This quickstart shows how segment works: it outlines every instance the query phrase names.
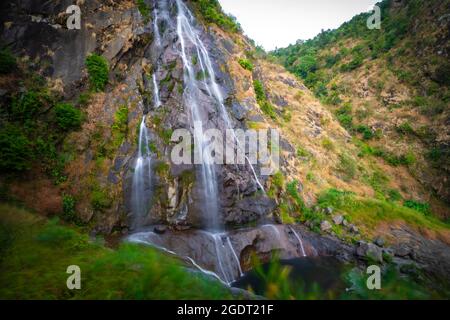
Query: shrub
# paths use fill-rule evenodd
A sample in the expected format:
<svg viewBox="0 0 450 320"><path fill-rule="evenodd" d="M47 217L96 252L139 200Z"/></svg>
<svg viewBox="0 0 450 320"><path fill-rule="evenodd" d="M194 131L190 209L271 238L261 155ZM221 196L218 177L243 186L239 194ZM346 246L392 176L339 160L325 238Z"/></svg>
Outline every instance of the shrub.
<svg viewBox="0 0 450 320"><path fill-rule="evenodd" d="M222 9L218 0L197 0L193 1L197 4L197 7L204 18L207 22L214 23L226 30L234 32L238 32L241 28L239 24L237 23L235 18L227 15L222 12Z"/></svg>
<svg viewBox="0 0 450 320"><path fill-rule="evenodd" d="M302 147L298 147L297 152L297 157L302 158L307 158L311 155L310 154L307 150Z"/></svg>
<svg viewBox="0 0 450 320"><path fill-rule="evenodd" d="M107 83L108 83L109 69L108 61L103 57L96 54L92 54L86 58L86 65L88 70L91 89L97 92L103 91Z"/></svg>
<svg viewBox="0 0 450 320"><path fill-rule="evenodd" d="M372 139L375 135L375 133L366 125L359 125L357 128L357 132L358 132L362 134L364 140L368 140Z"/></svg>
<svg viewBox="0 0 450 320"><path fill-rule="evenodd" d="M322 141L322 147L329 151L330 151L334 150L334 146L333 142L329 139L328 138L324 138Z"/></svg>
<svg viewBox="0 0 450 320"><path fill-rule="evenodd" d="M352 107L350 103L344 103L344 105L336 111L337 118L341 125L348 130L352 130L353 128L353 124Z"/></svg>
<svg viewBox="0 0 450 320"><path fill-rule="evenodd" d="M256 96L257 101L260 107L263 112L274 120L275 120L277 116L273 106L267 99L265 91L262 82L258 80L254 80L254 88Z"/></svg>
<svg viewBox="0 0 450 320"><path fill-rule="evenodd" d="M97 188L92 191L91 196L91 204L94 210L98 211L102 211L111 207L112 203L112 202L107 193L104 189Z"/></svg>
<svg viewBox="0 0 450 320"><path fill-rule="evenodd" d="M129 112L128 107L125 105L119 108L116 112L114 116L114 122L112 127L113 139L113 143L114 147L118 147L122 144L128 133L128 116Z"/></svg>
<svg viewBox="0 0 450 320"><path fill-rule="evenodd" d="M20 129L11 125L8 125L0 129L0 171L6 172L15 171L23 171L29 169L31 165L30 161L32 152L31 144L27 137L23 133Z"/></svg>
<svg viewBox="0 0 450 320"><path fill-rule="evenodd" d="M342 153L339 157L339 161L340 161L337 167L337 169L343 176L343 180L348 182L354 179L356 175L357 171L357 166L355 162L352 158L347 155L343 154Z"/></svg>
<svg viewBox="0 0 450 320"><path fill-rule="evenodd" d="M306 55L302 57L301 57L299 63L296 68L295 73L299 75L304 79L306 79L308 75L308 74L313 73L317 70L317 61L314 55Z"/></svg>
<svg viewBox="0 0 450 320"><path fill-rule="evenodd" d="M410 135L414 134L414 130L409 122L404 122L404 123L397 127L396 129L400 134L405 135Z"/></svg>
<svg viewBox="0 0 450 320"><path fill-rule="evenodd" d="M257 102L260 103L266 100L266 96L265 91L263 85L260 80L254 80L254 82L253 83L256 96Z"/></svg>
<svg viewBox="0 0 450 320"><path fill-rule="evenodd" d="M60 103L56 105L55 110L56 120L58 125L61 129L66 130L75 129L80 127L82 118L82 114L80 110L73 107L73 105L65 103Z"/></svg>
<svg viewBox="0 0 450 320"><path fill-rule="evenodd" d="M16 69L17 65L16 58L13 56L8 48L5 48L0 50L0 74L6 74L10 73Z"/></svg>
<svg viewBox="0 0 450 320"><path fill-rule="evenodd" d="M20 119L22 120L31 119L37 115L38 113L43 111L45 105L50 102L50 98L47 93L30 90L13 99L11 106L11 113L15 120Z"/></svg>
<svg viewBox="0 0 450 320"><path fill-rule="evenodd" d="M239 59L239 61L238 61L242 68L243 68L249 71L253 71L254 66L253 65L249 60L245 59Z"/></svg>
<svg viewBox="0 0 450 320"><path fill-rule="evenodd" d="M145 0L136 0L136 4L137 6L139 11L144 19L145 22L148 22L150 19L150 9L144 1Z"/></svg>
<svg viewBox="0 0 450 320"><path fill-rule="evenodd" d="M406 200L403 205L408 208L415 210L424 214L429 214L430 210L430 205L426 203L420 202L413 200Z"/></svg>
<svg viewBox="0 0 450 320"><path fill-rule="evenodd" d="M64 220L69 221L73 221L75 217L76 211L75 213L75 208L76 202L74 198L70 195L63 194L63 216Z"/></svg>

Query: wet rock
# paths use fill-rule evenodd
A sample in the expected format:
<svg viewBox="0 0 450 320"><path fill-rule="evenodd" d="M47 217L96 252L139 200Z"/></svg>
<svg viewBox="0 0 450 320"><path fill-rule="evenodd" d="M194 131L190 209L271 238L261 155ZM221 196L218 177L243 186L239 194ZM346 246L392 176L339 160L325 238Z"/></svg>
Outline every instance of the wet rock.
<svg viewBox="0 0 450 320"><path fill-rule="evenodd" d="M291 153L295 153L295 149L286 139L282 138L280 140L280 146L282 150Z"/></svg>
<svg viewBox="0 0 450 320"><path fill-rule="evenodd" d="M359 228L356 226L352 224L349 226L349 231L355 234L359 233Z"/></svg>
<svg viewBox="0 0 450 320"><path fill-rule="evenodd" d="M344 218L342 222L342 225L345 227L349 227L349 225L348 221Z"/></svg>
<svg viewBox="0 0 450 320"><path fill-rule="evenodd" d="M247 115L249 110L243 105L236 102L235 102L232 104L231 111L233 115L237 120L241 121L245 119Z"/></svg>
<svg viewBox="0 0 450 320"><path fill-rule="evenodd" d="M332 226L330 222L325 220L326 221L322 221L320 228L321 228L321 231L325 232L331 230L332 228Z"/></svg>
<svg viewBox="0 0 450 320"><path fill-rule="evenodd" d="M401 244L394 249L395 255L396 256L401 257L405 257L410 255L412 251L410 247L405 244Z"/></svg>
<svg viewBox="0 0 450 320"><path fill-rule="evenodd" d="M108 182L109 182L115 185L119 183L120 181L120 179L112 172L110 172L108 176Z"/></svg>
<svg viewBox="0 0 450 320"><path fill-rule="evenodd" d="M161 225L157 225L159 226L155 226L154 229L153 229L156 234L164 234L167 230L167 226Z"/></svg>
<svg viewBox="0 0 450 320"><path fill-rule="evenodd" d="M334 215L332 219L333 219L333 222L337 225L341 225L343 223L344 219L345 218L341 215Z"/></svg>
<svg viewBox="0 0 450 320"><path fill-rule="evenodd" d="M376 262L382 263L383 261L383 250L377 246L371 243L367 243L363 241L360 241L357 246L356 251L356 255L363 258L367 258L372 260Z"/></svg>
<svg viewBox="0 0 450 320"><path fill-rule="evenodd" d="M374 240L374 244L375 244L380 247L383 247L385 245L385 241L382 237L378 237Z"/></svg>
<svg viewBox="0 0 450 320"><path fill-rule="evenodd" d="M259 219L270 214L276 207L275 201L267 197L263 196L256 197L250 198L245 198L237 202L234 209L229 213L225 220L227 223L238 224L248 223Z"/></svg>

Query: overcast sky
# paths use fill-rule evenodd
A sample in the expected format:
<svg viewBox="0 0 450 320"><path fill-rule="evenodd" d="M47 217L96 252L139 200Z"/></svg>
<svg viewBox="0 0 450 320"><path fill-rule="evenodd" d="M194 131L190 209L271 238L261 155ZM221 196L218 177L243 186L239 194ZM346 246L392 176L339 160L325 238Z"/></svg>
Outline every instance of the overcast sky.
<svg viewBox="0 0 450 320"><path fill-rule="evenodd" d="M237 17L247 35L261 45L267 50L272 50L278 47L285 47L299 39L307 40L318 34L321 30L334 29L357 14L367 11L376 3L381 0L219 0L224 10L224 11Z"/></svg>

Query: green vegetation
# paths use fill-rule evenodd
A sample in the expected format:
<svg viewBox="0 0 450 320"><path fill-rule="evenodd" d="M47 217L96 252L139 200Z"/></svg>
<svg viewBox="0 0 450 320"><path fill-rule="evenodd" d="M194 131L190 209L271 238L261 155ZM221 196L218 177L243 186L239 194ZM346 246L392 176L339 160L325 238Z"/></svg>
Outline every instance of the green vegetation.
<svg viewBox="0 0 450 320"><path fill-rule="evenodd" d="M403 203L405 207L413 209L426 215L430 214L431 213L430 209L430 205L427 203L420 202L413 200L407 200Z"/></svg>
<svg viewBox="0 0 450 320"><path fill-rule="evenodd" d="M253 84L258 104L263 112L265 114L271 118L271 119L275 120L277 119L277 115L274 109L274 107L267 99L266 93L263 85L261 81L257 80L254 80Z"/></svg>
<svg viewBox="0 0 450 320"><path fill-rule="evenodd" d="M218 0L193 0L194 3L202 16L206 21L210 23L214 23L225 30L233 32L237 32L241 30L241 28L239 24L234 17L226 15L223 11Z"/></svg>
<svg viewBox="0 0 450 320"><path fill-rule="evenodd" d="M245 59L239 59L239 61L238 61L242 68L243 68L249 71L253 71L254 66L253 65L249 60Z"/></svg>
<svg viewBox="0 0 450 320"><path fill-rule="evenodd" d="M112 203L112 199L110 197L108 193L105 189L99 187L95 187L91 194L91 204L93 209L100 212L107 209L111 207Z"/></svg>
<svg viewBox="0 0 450 320"><path fill-rule="evenodd" d="M75 205L76 207L76 202L73 196L65 194L63 196L63 211L62 218L66 221L70 221L68 222L74 221L74 220L76 216L76 212Z"/></svg>
<svg viewBox="0 0 450 320"><path fill-rule="evenodd" d="M324 138L321 143L323 148L329 151L331 151L335 149L335 147L332 141L328 138Z"/></svg>
<svg viewBox="0 0 450 320"><path fill-rule="evenodd" d="M0 128L0 172L9 172L11 171L18 172L26 170L31 167L31 161L33 158L31 143L21 130L14 126L8 125Z"/></svg>
<svg viewBox="0 0 450 320"><path fill-rule="evenodd" d="M186 271L182 262L151 248L130 244L123 244L116 250L107 249L101 245L101 241L92 241L77 229L61 225L56 219L46 222L44 219L12 206L0 204L0 250L1 254L0 275L0 299L127 299L227 299L232 298L230 291L215 280L207 279L203 275ZM82 271L82 290L68 290L66 284L67 277L66 268L71 265L79 265Z"/></svg>
<svg viewBox="0 0 450 320"><path fill-rule="evenodd" d="M86 63L87 69L88 69L90 85L92 90L98 92L104 91L105 87L108 82L109 74L109 68L108 61L103 57L96 54L92 54L86 58Z"/></svg>
<svg viewBox="0 0 450 320"><path fill-rule="evenodd" d="M127 106L126 105L122 105L116 112L114 116L114 122L112 127L113 139L113 146L116 148L120 147L120 146L128 135L128 119L129 111Z"/></svg>
<svg viewBox="0 0 450 320"><path fill-rule="evenodd" d="M138 8L139 11L144 19L144 22L148 23L150 20L150 9L148 5L146 4L144 0L136 0L136 4Z"/></svg>
<svg viewBox="0 0 450 320"><path fill-rule="evenodd" d="M367 198L361 198L350 192L333 189L331 189L319 194L318 202L321 207L332 207L346 214L351 220L359 226L363 226L368 234L375 229L380 222L393 222L401 219L413 227L420 228L424 227L433 230L439 230L448 229L449 225L442 222L431 216L427 216L415 210L410 209L392 202L382 200Z"/></svg>
<svg viewBox="0 0 450 320"><path fill-rule="evenodd" d="M1 49L0 50L0 74L8 74L12 72L17 68L17 64L16 59L12 54L9 49L10 48L3 48Z"/></svg>
<svg viewBox="0 0 450 320"><path fill-rule="evenodd" d="M80 110L73 107L73 105L66 103L60 103L55 106L55 112L57 124L61 129L65 130L76 129L80 127L82 119L82 114Z"/></svg>
<svg viewBox="0 0 450 320"><path fill-rule="evenodd" d="M341 154L339 157L339 163L337 167L337 171L342 174L342 176L343 180L349 182L355 178L357 173L357 165L355 161L349 155L345 154Z"/></svg>
<svg viewBox="0 0 450 320"><path fill-rule="evenodd" d="M70 105L61 102L58 95L50 91L44 78L26 69L20 69L17 73L18 78L14 87L18 90L11 89L5 95L1 103L0 114L0 171L11 176L20 174L32 168L41 168L57 184L65 180L63 173L64 166L67 159L59 154L64 139L70 130L78 128L82 117L81 112ZM38 158L40 162L33 162Z"/></svg>

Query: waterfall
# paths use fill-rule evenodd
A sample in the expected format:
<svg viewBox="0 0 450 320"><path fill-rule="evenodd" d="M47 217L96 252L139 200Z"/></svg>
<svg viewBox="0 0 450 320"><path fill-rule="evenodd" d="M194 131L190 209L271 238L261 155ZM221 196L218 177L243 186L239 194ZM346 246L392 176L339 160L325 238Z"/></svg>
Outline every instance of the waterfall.
<svg viewBox="0 0 450 320"><path fill-rule="evenodd" d="M203 132L203 127L198 125L193 125L198 123L203 124L208 120L208 116L200 107L201 102L200 99L202 93L194 69L193 62L193 57L189 51L189 45L192 45L198 53L199 47L198 38L186 15L186 7L178 0L177 1L178 12L177 19L177 32L181 46L181 56L184 66L184 81L185 85L184 96L185 102L189 109L192 123L195 133L195 139L194 144L201 154L203 160L201 166L201 179L205 200L205 219L209 229L216 230L220 228L218 217L219 212L218 205L218 193L215 169L210 152L204 152L208 147L208 142L205 138Z"/></svg>
<svg viewBox="0 0 450 320"><path fill-rule="evenodd" d="M188 38L196 48L196 52L201 71L204 76L202 81L210 97L214 99L218 103L220 115L225 124L227 129L230 129L233 133L233 137L240 152L245 152L245 145L243 149L241 144L234 132L232 124L225 106L223 97L219 87L216 81L216 76L208 51L196 31L191 26L189 22L193 23L194 19L192 14L185 4L180 0L176 0L177 2L179 18L178 18L180 23L180 14L182 17L182 22L186 23L185 30L188 34ZM255 170L248 157L245 154L245 158L251 170L258 187L264 192L265 191L257 175ZM187 12L189 19L185 16Z"/></svg>
<svg viewBox="0 0 450 320"><path fill-rule="evenodd" d="M162 251L166 253L174 256L179 257L179 255L173 251L161 246L157 245L147 239L150 235L157 236L155 233L151 232L149 233L137 233L130 236L126 239L131 243L133 243L146 245ZM196 268L202 273L208 276L213 277L218 280L222 283L228 286L229 284L221 279L217 274L211 271L205 269L200 266L195 260L188 256L181 257L188 261Z"/></svg>
<svg viewBox="0 0 450 320"><path fill-rule="evenodd" d="M149 208L149 203L151 195L151 160L149 147L148 132L146 125L146 116L144 116L141 122L139 132L138 155L133 175L132 190L132 209L134 216L134 227L139 227Z"/></svg>
<svg viewBox="0 0 450 320"><path fill-rule="evenodd" d="M240 263L240 261L233 247L231 242L230 237L227 237L227 243L236 262L238 269L240 277L241 276L243 276L243 272Z"/></svg>
<svg viewBox="0 0 450 320"><path fill-rule="evenodd" d="M307 256L304 249L303 242L301 238L297 233L292 227L289 227L291 231L292 231L298 242L299 242L303 257L306 257Z"/></svg>
<svg viewBox="0 0 450 320"><path fill-rule="evenodd" d="M268 228L272 230L275 235L276 239L281 243L281 235L279 230L276 226L271 224L266 224L268 225L263 225L262 228Z"/></svg>
<svg viewBox="0 0 450 320"><path fill-rule="evenodd" d="M159 17L158 16L158 10L157 6L158 2L155 2L154 14L153 23L154 32L155 38L155 42L158 48L159 47L161 46L161 39L158 22Z"/></svg>
<svg viewBox="0 0 450 320"><path fill-rule="evenodd" d="M157 83L156 74L157 73L153 73L152 79L153 83L154 97L154 105L156 109L162 105L159 94L159 88Z"/></svg>

